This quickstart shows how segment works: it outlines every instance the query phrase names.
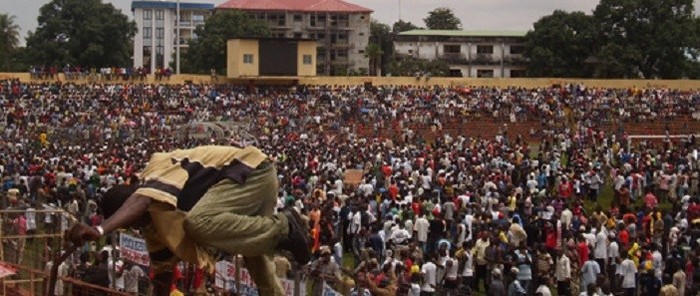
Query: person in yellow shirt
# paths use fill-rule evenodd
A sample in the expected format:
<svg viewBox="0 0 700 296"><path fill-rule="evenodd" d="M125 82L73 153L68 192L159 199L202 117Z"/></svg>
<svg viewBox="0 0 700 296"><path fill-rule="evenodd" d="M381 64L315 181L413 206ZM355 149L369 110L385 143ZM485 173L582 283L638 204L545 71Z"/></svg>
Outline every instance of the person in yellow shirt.
<svg viewBox="0 0 700 296"><path fill-rule="evenodd" d="M242 255L245 259L246 265L261 295L283 296L284 292L274 272L274 265L270 255L279 249L289 251L297 262L304 266L311 258L309 231L295 208L287 207L279 214L273 214L277 203L278 183L275 166L267 156L255 147L240 148L225 146L202 146L197 148L153 154L144 170L140 173L141 183L137 186L116 186L106 192L101 202L101 207L106 218L102 225L94 227L79 223L69 230L68 237L75 245L82 245L86 241L96 241L106 233L125 227L138 227L142 229L149 253L154 276L155 296L168 295L174 265L180 261L190 262L211 273L215 263L216 251Z"/></svg>

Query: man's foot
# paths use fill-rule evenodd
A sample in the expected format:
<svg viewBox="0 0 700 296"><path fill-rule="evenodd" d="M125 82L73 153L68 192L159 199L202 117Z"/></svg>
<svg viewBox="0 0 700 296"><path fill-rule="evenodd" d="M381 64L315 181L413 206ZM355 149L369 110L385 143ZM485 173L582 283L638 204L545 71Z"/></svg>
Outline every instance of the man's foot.
<svg viewBox="0 0 700 296"><path fill-rule="evenodd" d="M279 247L290 252L297 263L301 265L307 264L311 258L311 242L308 229L301 217L294 208L289 206L284 208L282 212L288 220L289 226L289 232L288 237L284 239L279 243Z"/></svg>

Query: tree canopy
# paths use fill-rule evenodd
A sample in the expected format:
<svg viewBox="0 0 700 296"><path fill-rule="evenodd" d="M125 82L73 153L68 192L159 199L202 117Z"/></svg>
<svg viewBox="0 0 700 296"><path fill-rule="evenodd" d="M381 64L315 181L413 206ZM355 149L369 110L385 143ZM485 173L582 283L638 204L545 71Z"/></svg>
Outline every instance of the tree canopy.
<svg viewBox="0 0 700 296"><path fill-rule="evenodd" d="M614 78L665 78L670 79L688 77L692 78L697 77L698 62L697 58L700 53L700 18L694 15L693 0L601 0L591 16L580 12L569 13L558 11L537 21L527 36L528 40L525 54L529 61L528 72L530 76L587 77Z"/></svg>
<svg viewBox="0 0 700 296"><path fill-rule="evenodd" d="M380 68L382 73L386 73L389 64L394 51L393 42L393 36L391 28L386 24L381 23L373 19L370 24L370 35L368 48L365 50L371 50L371 54L365 53L365 54L370 60L371 67L370 72L371 75L376 75L376 69Z"/></svg>
<svg viewBox="0 0 700 296"><path fill-rule="evenodd" d="M38 27L34 33L30 32L27 41L28 54L35 63L60 66L67 64L93 67L110 66L120 66L130 64L132 52L131 40L137 30L134 21L129 21L127 16L111 4L96 0L53 0L41 7L38 19Z"/></svg>
<svg viewBox="0 0 700 296"><path fill-rule="evenodd" d="M17 48L19 44L19 26L15 22L15 17L7 14L0 14L0 69L5 70L11 67L12 56L14 55Z"/></svg>
<svg viewBox="0 0 700 296"><path fill-rule="evenodd" d="M420 28L409 21L398 20L400 21L395 22L392 27L392 32L395 34Z"/></svg>
<svg viewBox="0 0 700 296"><path fill-rule="evenodd" d="M189 73L208 73L212 68L221 73L225 72L226 64L226 44L228 39L243 38L261 38L270 36L270 30L268 24L264 21L251 18L247 13L241 11L227 10L222 11L218 11L206 20L204 25L200 25L194 32L199 37L189 41L189 49L182 57L181 62L182 72Z"/></svg>
<svg viewBox="0 0 700 296"><path fill-rule="evenodd" d="M453 11L449 8L444 7L440 7L433 10L429 12L427 17L423 19L427 28L433 30L461 30L462 28L461 20L454 15Z"/></svg>
<svg viewBox="0 0 700 296"><path fill-rule="evenodd" d="M596 29L592 17L581 12L566 12L557 10L551 15L543 17L534 24L534 30L529 32L526 36L527 40L525 55L529 60L528 74L532 76L545 77L587 77L591 75L590 69L584 66L591 55L595 47Z"/></svg>

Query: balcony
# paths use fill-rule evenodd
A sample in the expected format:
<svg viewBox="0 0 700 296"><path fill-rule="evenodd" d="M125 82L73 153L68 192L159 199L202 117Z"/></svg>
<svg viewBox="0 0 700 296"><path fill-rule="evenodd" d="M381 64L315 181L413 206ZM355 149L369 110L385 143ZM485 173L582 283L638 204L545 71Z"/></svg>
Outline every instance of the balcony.
<svg viewBox="0 0 700 296"><path fill-rule="evenodd" d="M491 54L477 54L473 56L472 55L470 62L470 64L477 65L496 65L501 63L501 60L495 57Z"/></svg>
<svg viewBox="0 0 700 296"><path fill-rule="evenodd" d="M444 53L438 58L450 64L468 64L469 61L467 59L465 54L459 53Z"/></svg>

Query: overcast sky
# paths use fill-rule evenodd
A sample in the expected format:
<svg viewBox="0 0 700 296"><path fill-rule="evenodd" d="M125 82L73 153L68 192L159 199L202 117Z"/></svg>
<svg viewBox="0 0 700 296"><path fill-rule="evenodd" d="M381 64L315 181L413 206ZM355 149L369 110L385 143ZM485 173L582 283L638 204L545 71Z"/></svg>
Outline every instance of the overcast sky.
<svg viewBox="0 0 700 296"><path fill-rule="evenodd" d="M532 28L533 22L557 9L569 11L582 11L590 14L600 0L351 0L347 1L375 10L372 17L390 25L399 19L410 21L419 26L424 26L423 18L433 9L437 7L447 7L452 9L461 21L465 30L519 30L526 31ZM0 0L0 12L16 16L16 22L21 28L21 37L23 45L27 31L34 31L37 25L37 17L41 6L49 2L49 0ZM111 3L131 17L130 0L102 0ZM226 0L182 0L182 2L198 2L220 4ZM696 15L700 15L700 0L695 0Z"/></svg>

